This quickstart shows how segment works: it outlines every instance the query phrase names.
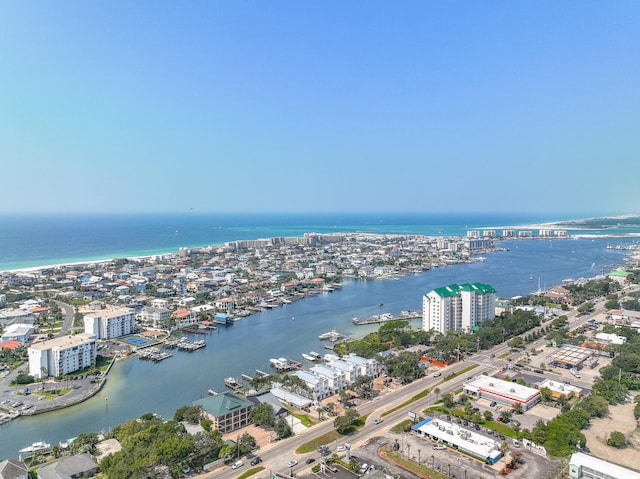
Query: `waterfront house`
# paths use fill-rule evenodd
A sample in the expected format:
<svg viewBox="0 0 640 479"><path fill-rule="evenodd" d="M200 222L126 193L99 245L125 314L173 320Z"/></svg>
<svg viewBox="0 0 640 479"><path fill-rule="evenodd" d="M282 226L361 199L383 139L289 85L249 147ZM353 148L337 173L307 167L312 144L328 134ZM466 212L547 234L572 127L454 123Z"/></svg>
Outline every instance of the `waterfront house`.
<svg viewBox="0 0 640 479"><path fill-rule="evenodd" d="M0 461L0 479L29 479L29 475L28 470L24 462L18 459L11 459L7 460Z"/></svg>
<svg viewBox="0 0 640 479"><path fill-rule="evenodd" d="M84 453L72 456L65 457L38 469L38 477L41 479L74 479L94 476L98 470L98 466L89 453Z"/></svg>
<svg viewBox="0 0 640 479"><path fill-rule="evenodd" d="M319 376L323 377L327 379L327 386L331 394L335 394L340 390L346 388L347 384L344 372L324 365L316 365L309 369L313 373Z"/></svg>
<svg viewBox="0 0 640 479"><path fill-rule="evenodd" d="M341 359L347 363L352 364L356 368L360 370L356 377L361 376L369 376L373 378L377 377L380 373L380 363L376 360L372 358L367 359L359 356L354 353L350 353Z"/></svg>
<svg viewBox="0 0 640 479"><path fill-rule="evenodd" d="M328 379L324 377L307 370L299 370L292 373L292 374L303 380L310 391L310 398L315 401L319 401L331 395L332 393L328 385Z"/></svg>
<svg viewBox="0 0 640 479"><path fill-rule="evenodd" d="M212 427L223 434L228 433L241 428L250 424L250 412L254 405L252 402L241 396L227 391L192 402L196 405L202 406L204 410L213 422Z"/></svg>
<svg viewBox="0 0 640 479"><path fill-rule="evenodd" d="M247 396L247 399L256 405L263 404L270 404L273 408L275 418L278 419L282 418L288 415L288 411L283 405L281 401L270 391L263 391L263 392L252 394Z"/></svg>

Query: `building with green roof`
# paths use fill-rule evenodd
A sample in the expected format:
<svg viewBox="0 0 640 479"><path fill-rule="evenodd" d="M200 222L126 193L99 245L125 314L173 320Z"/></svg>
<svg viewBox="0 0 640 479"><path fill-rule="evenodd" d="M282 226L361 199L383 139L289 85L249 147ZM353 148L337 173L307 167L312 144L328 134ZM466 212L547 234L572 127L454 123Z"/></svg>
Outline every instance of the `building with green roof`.
<svg viewBox="0 0 640 479"><path fill-rule="evenodd" d="M463 284L454 284L434 289L423 296L423 330L428 331L432 330L445 334L449 331L457 331L461 330L470 331L476 329L484 320L495 318L495 311L496 291L492 286L481 283L465 283Z"/></svg>
<svg viewBox="0 0 640 479"><path fill-rule="evenodd" d="M193 405L200 405L213 421L213 428L224 434L241 428L251 423L250 416L250 411L254 404L242 396L226 391L218 394L209 396L193 402Z"/></svg>

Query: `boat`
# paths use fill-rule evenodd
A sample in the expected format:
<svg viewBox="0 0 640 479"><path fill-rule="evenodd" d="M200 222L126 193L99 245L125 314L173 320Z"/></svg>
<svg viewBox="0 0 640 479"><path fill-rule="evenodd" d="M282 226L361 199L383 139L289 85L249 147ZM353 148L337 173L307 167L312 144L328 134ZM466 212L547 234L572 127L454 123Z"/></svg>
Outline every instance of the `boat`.
<svg viewBox="0 0 640 479"><path fill-rule="evenodd" d="M317 361L321 359L321 355L319 353L312 351L307 354L308 353L302 353L303 358L309 361Z"/></svg>
<svg viewBox="0 0 640 479"><path fill-rule="evenodd" d="M224 381L225 386L232 390L236 391L241 389L242 388L242 384L232 377L227 377Z"/></svg>
<svg viewBox="0 0 640 479"><path fill-rule="evenodd" d="M270 359L271 366L280 372L284 372L300 368L301 364L300 362L285 358L279 358L275 359Z"/></svg>
<svg viewBox="0 0 640 479"><path fill-rule="evenodd" d="M319 339L324 340L329 340L333 342L337 341L342 338L345 337L334 329L333 330L319 335Z"/></svg>
<svg viewBox="0 0 640 479"><path fill-rule="evenodd" d="M23 455L27 454L32 455L39 452L49 452L51 446L48 443L41 441L33 443L29 446L19 450L19 454Z"/></svg>

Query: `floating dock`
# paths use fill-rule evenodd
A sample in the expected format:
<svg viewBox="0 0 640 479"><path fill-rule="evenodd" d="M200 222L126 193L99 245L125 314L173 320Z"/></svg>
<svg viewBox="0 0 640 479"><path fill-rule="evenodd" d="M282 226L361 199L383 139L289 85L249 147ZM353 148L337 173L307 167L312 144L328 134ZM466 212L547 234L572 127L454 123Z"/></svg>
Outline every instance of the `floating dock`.
<svg viewBox="0 0 640 479"><path fill-rule="evenodd" d="M354 325L362 325L380 323L399 320L407 320L414 319L422 317L422 313L417 311L404 311L399 315L393 315L390 313L385 313L368 317L363 319L355 317L351 318Z"/></svg>

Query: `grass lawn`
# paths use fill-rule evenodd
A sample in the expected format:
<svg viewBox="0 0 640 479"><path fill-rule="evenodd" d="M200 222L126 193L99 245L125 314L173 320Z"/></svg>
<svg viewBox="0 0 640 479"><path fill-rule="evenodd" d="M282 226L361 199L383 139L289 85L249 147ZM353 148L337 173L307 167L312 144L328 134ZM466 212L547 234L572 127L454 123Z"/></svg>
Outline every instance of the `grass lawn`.
<svg viewBox="0 0 640 479"><path fill-rule="evenodd" d="M49 400L61 397L71 391L71 388L60 388L56 389L42 391L34 391L31 393L35 396L43 397L45 400Z"/></svg>
<svg viewBox="0 0 640 479"><path fill-rule="evenodd" d="M245 479L258 473L266 469L262 466L258 466L247 470L236 479Z"/></svg>

